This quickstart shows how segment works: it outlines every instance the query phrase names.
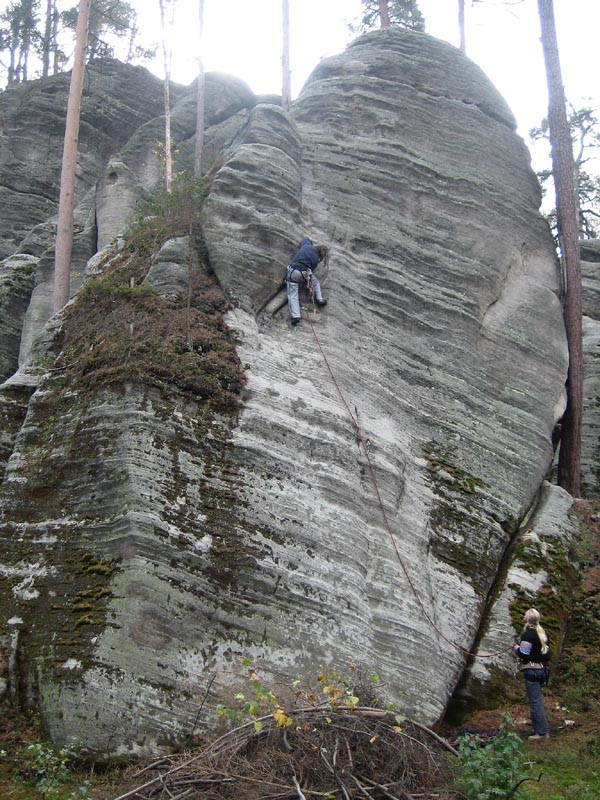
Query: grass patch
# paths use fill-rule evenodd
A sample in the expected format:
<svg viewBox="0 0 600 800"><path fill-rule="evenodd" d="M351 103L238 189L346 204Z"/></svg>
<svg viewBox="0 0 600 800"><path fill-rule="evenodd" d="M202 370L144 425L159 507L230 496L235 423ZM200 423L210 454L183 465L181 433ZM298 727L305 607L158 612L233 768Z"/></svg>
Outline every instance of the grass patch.
<svg viewBox="0 0 600 800"><path fill-rule="evenodd" d="M528 748L528 754L531 759L531 771L536 774L543 773L541 780L536 783L527 783L525 796L531 800L585 800L598 800L600 796L600 739L597 735L582 735L551 740L541 748L537 745Z"/></svg>

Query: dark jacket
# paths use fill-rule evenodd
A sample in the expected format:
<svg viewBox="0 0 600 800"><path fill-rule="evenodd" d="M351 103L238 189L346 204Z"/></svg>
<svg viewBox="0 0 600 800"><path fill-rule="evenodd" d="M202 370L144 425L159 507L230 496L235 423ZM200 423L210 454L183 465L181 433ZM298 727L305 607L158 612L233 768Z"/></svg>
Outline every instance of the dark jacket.
<svg viewBox="0 0 600 800"><path fill-rule="evenodd" d="M517 651L517 656L522 663L543 663L549 660L549 652L542 655L542 646L539 636L535 627L528 626L520 637L520 645Z"/></svg>
<svg viewBox="0 0 600 800"><path fill-rule="evenodd" d="M309 268L312 270L316 269L320 261L319 255L310 238L305 236L301 241L298 249L290 263L290 265L295 267L303 271Z"/></svg>

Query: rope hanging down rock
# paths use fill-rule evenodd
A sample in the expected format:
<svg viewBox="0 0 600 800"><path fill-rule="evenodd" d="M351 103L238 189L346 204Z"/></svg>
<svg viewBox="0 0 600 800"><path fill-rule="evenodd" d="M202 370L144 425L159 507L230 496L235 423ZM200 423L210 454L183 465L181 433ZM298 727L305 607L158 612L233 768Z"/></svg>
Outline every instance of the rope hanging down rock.
<svg viewBox="0 0 600 800"><path fill-rule="evenodd" d="M465 648L448 638L436 624L426 609L424 604L402 558L386 512L378 485L376 476L369 450L369 441L364 435L357 420L344 396L322 345L318 337L312 320L306 316L316 343L339 397L349 416L354 427L357 441L364 454L368 464L372 484L394 552L418 605L424 616L431 626L442 639L467 658L492 658L512 651L512 646L493 653L474 653Z"/></svg>

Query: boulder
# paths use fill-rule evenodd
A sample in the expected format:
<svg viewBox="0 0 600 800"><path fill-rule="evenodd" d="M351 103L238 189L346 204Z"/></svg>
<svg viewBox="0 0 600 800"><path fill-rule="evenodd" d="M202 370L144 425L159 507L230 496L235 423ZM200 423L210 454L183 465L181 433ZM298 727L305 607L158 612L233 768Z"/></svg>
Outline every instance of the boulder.
<svg viewBox="0 0 600 800"><path fill-rule="evenodd" d="M166 242L152 261L150 268L146 276L145 281L149 286L163 296L172 299L184 299L188 290L190 275L190 259L194 257L190 251L189 237L180 237Z"/></svg>
<svg viewBox="0 0 600 800"><path fill-rule="evenodd" d="M196 726L212 725L216 703L237 689L242 657L252 659L267 681L284 682L299 673L309 676L328 663L344 670L354 663L379 673L391 700L412 717L431 725L441 716L464 670L463 651L476 643L486 602L522 521L534 506L552 458L552 432L563 411L567 357L558 266L551 235L539 212L540 191L511 113L483 72L451 46L420 33L390 29L361 36L343 54L322 60L290 112L238 98L214 124L215 153L202 220L208 261L233 304L226 319L247 377L239 414L218 414L183 386L143 385L132 362L128 381L79 391L51 373L39 378L23 423L13 435L1 492L1 619L23 619L19 656L24 699L39 707L55 741L75 735L99 755L161 752ZM155 185L159 167L148 159L150 135L160 124L152 119L110 155L97 216L99 242L110 241L138 194ZM276 311L284 270L303 233L331 247L331 263L321 275L329 306L315 317L309 303L298 328L290 329L287 312ZM166 293L181 294L183 275L179 244L170 244L151 268L152 282ZM190 100L183 93L179 133L188 159L192 149ZM58 331L47 352L59 357L62 337ZM134 335L122 319L122 335Z"/></svg>

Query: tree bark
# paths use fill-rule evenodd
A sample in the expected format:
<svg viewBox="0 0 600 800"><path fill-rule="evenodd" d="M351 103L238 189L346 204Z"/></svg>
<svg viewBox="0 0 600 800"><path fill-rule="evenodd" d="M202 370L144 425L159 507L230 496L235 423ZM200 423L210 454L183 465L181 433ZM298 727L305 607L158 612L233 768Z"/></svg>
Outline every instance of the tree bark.
<svg viewBox="0 0 600 800"><path fill-rule="evenodd" d="M563 418L558 469L558 483L575 497L580 495L581 426L583 397L582 316L581 293L581 272L578 233L577 205L574 183L574 164L570 131L567 116L554 14L553 0L538 0L538 7L549 97L548 115L560 248L565 270L565 292L564 315L569 355L569 362L567 382L567 408Z"/></svg>
<svg viewBox="0 0 600 800"><path fill-rule="evenodd" d="M42 68L42 77L46 79L49 75L50 61L50 54L52 35L53 7L53 0L47 0L46 11L44 35L43 41Z"/></svg>
<svg viewBox="0 0 600 800"><path fill-rule="evenodd" d="M74 57L68 102L61 176L58 218L55 251L54 299L54 312L60 311L68 301L70 293L70 272L73 237L73 216L80 115L84 76L88 28L91 0L80 0L79 5Z"/></svg>
<svg viewBox="0 0 600 800"><path fill-rule="evenodd" d="M164 77L163 88L165 119L165 152L164 154L166 190L169 194L172 190L172 156L171 133L170 92L170 60L171 52L168 53L166 37L166 29L164 7L164 0L159 0L162 31L162 43L164 66Z"/></svg>
<svg viewBox="0 0 600 800"><path fill-rule="evenodd" d="M458 13L459 35L460 42L459 45L462 52L466 53L465 19L465 0L458 0Z"/></svg>
<svg viewBox="0 0 600 800"><path fill-rule="evenodd" d="M390 22L388 4L387 0L378 0L381 28L390 27Z"/></svg>
<svg viewBox="0 0 600 800"><path fill-rule="evenodd" d="M205 76L203 60L203 42L204 20L204 0L199 0L199 54L198 63L197 96L196 133L195 146L194 169L194 176L199 179L202 175L202 157L204 138L205 104Z"/></svg>
<svg viewBox="0 0 600 800"><path fill-rule="evenodd" d="M290 28L289 5L289 0L282 0L282 14L283 28L282 51L282 105L283 109L288 110L291 102L291 84L290 61Z"/></svg>
<svg viewBox="0 0 600 800"><path fill-rule="evenodd" d="M126 63L131 63L134 57L135 49L135 43L139 32L138 23L138 16L136 12L134 12L131 25L129 39L128 51L126 59Z"/></svg>
<svg viewBox="0 0 600 800"><path fill-rule="evenodd" d="M59 15L55 0L53 1L52 37L53 63L53 74L57 74L59 72L60 62L60 51L58 45L58 33Z"/></svg>

